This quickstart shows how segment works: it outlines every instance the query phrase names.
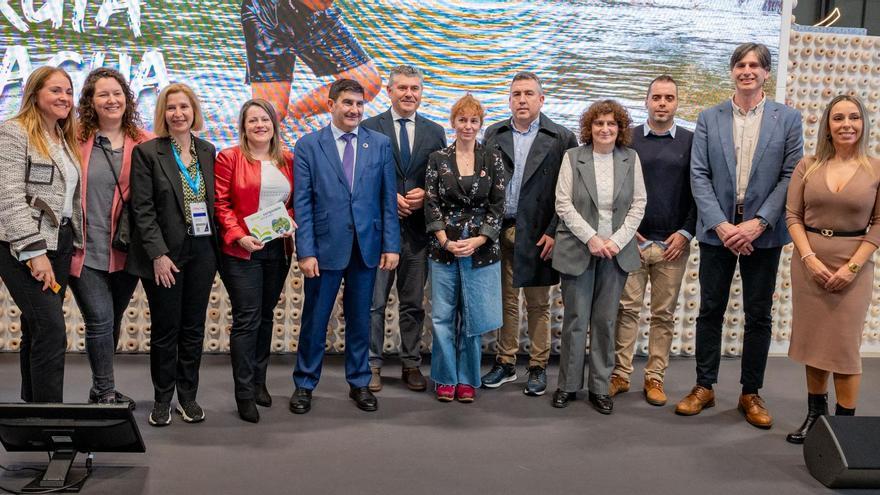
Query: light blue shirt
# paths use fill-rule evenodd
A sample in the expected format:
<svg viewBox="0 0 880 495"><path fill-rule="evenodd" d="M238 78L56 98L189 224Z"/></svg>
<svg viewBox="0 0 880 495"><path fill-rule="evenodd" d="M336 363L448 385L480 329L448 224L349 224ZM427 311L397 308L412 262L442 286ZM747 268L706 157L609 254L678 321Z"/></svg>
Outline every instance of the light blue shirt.
<svg viewBox="0 0 880 495"><path fill-rule="evenodd" d="M651 134L658 136L670 135L673 140L675 138L677 126L674 122L672 127L667 132L657 132L651 128L647 121L643 127L644 136L647 136ZM639 244L639 249L642 250L654 243L655 243L664 250L668 247L665 242L659 241L652 241L648 240ZM692 240L693 236L692 234L683 229L676 231L685 237L689 243Z"/></svg>
<svg viewBox="0 0 880 495"><path fill-rule="evenodd" d="M339 156L340 164L343 160L346 143L341 137L348 132L339 129L331 122L330 127L333 134ZM356 135L351 141L354 151L354 164L352 170L352 177L354 177L355 167L357 162L358 144L358 134L359 126L350 132Z"/></svg>
<svg viewBox="0 0 880 495"><path fill-rule="evenodd" d="M527 158L531 147L537 135L539 125L540 115L529 126L526 132L521 132L515 128L513 119L511 119L511 128L513 137L514 157L514 169L512 177L505 190L505 203L504 216L508 218L514 217L517 213L518 201Z"/></svg>
<svg viewBox="0 0 880 495"><path fill-rule="evenodd" d="M643 127L644 136L646 137L651 134L658 136L664 136L669 134L674 140L676 135L677 126L674 122L672 126L667 132L658 132L651 128L647 121Z"/></svg>

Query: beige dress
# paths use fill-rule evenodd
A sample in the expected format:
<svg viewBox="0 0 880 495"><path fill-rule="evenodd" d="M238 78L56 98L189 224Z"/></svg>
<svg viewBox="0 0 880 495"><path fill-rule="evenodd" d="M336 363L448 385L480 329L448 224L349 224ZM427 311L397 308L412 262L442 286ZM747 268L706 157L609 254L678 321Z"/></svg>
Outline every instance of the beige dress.
<svg viewBox="0 0 880 495"><path fill-rule="evenodd" d="M811 367L842 374L860 374L862 370L860 350L864 321L872 297L874 266L872 261L867 262L848 286L837 292L828 292L813 279L796 249L791 262L792 296L792 332L788 355L793 359ZM787 225L800 224L820 229L832 229L838 231L858 231L870 225L874 225L866 235L855 237L826 237L817 233L807 232L809 243L818 258L833 272L848 262L863 240L880 246L880 197L877 192L880 181L880 161L872 160L873 175L862 166L838 193L833 193L827 184L827 166L812 172L805 183L803 177L809 162L805 159L798 164L792 176L787 197Z"/></svg>

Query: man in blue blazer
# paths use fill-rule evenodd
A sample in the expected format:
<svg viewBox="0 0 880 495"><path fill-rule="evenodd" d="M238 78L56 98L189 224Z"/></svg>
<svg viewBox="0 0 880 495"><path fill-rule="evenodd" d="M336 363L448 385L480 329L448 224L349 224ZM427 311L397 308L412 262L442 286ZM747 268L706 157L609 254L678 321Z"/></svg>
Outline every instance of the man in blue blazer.
<svg viewBox="0 0 880 495"><path fill-rule="evenodd" d="M303 414L310 410L312 391L319 382L324 353L327 327L341 282L345 280L344 293L346 378L350 386L350 396L361 410L374 411L378 408L377 398L367 389L371 374L369 367L370 308L377 265L382 270L393 270L398 265L400 245L396 192L395 166L389 139L380 133L370 131L360 126L364 105L364 89L357 81L339 78L330 88L328 105L332 119L330 125L302 137L296 144L294 152L294 209L299 228L296 233L296 248L299 266L304 275L304 301L296 367L293 376L296 388L290 400L292 413Z"/></svg>
<svg viewBox="0 0 880 495"><path fill-rule="evenodd" d="M762 386L771 337L771 308L781 248L790 241L785 222L785 201L790 177L803 152L801 114L794 109L767 99L762 88L770 74L771 56L765 45L748 42L736 48L730 60L731 76L737 88L732 98L700 113L694 135L691 156L691 185L698 212L697 237L700 243L700 272L701 300L696 329L696 387L677 405L676 414L694 415L715 404L713 384L717 382L721 353L722 328L733 276L738 262L742 279L745 322L740 381L743 390L737 406L751 425L761 428L771 428L773 419L758 392Z"/></svg>

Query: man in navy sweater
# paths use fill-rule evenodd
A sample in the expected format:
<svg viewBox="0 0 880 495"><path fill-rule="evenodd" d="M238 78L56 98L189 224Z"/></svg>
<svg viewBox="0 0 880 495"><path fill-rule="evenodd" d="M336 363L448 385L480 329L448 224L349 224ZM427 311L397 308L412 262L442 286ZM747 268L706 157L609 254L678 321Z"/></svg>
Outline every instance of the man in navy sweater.
<svg viewBox="0 0 880 495"><path fill-rule="evenodd" d="M690 153L694 133L676 126L674 118L678 105L677 85L671 76L661 75L653 80L649 87L646 99L648 122L633 129L632 146L640 157L648 200L644 217L636 234L642 261L642 268L629 274L620 303L617 322L615 367L611 378L610 395L629 391L633 349L638 334L639 314L642 307L647 281L651 281L651 314L648 351L649 355L644 374L644 394L648 403L661 407L668 401L663 389L664 372L667 368L674 327L674 313L687 261L690 241L695 231L696 209L689 182Z"/></svg>

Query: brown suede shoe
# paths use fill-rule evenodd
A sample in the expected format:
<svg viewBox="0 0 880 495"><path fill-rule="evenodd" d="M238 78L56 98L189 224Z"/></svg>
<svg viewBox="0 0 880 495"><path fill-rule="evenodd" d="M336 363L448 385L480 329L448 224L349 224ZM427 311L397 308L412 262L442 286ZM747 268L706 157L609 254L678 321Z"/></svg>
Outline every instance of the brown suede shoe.
<svg viewBox="0 0 880 495"><path fill-rule="evenodd" d="M698 414L704 409L715 406L715 397L714 390L706 388L697 384L689 394L680 401L676 406L675 413L680 415L689 416Z"/></svg>
<svg viewBox="0 0 880 495"><path fill-rule="evenodd" d="M402 380L411 391L424 391L427 387L427 382L418 367L412 368L402 368Z"/></svg>
<svg viewBox="0 0 880 495"><path fill-rule="evenodd" d="M371 378L369 382L368 387L369 391L374 392L379 392L383 387L380 374L381 368L372 367L370 368L371 374Z"/></svg>
<svg viewBox="0 0 880 495"><path fill-rule="evenodd" d="M740 396L738 406L738 410L743 413L748 423L756 427L764 429L768 429L772 427L773 421L772 417L766 407L763 399L757 394L745 394Z"/></svg>
<svg viewBox="0 0 880 495"><path fill-rule="evenodd" d="M630 383L628 379L621 377L617 375L612 375L610 379L609 390L609 396L613 397L618 394L628 392L630 388Z"/></svg>
<svg viewBox="0 0 880 495"><path fill-rule="evenodd" d="M644 393L646 401L650 404L656 406L664 406L667 402L667 398L663 388L663 382L656 378L646 378L644 384Z"/></svg>

